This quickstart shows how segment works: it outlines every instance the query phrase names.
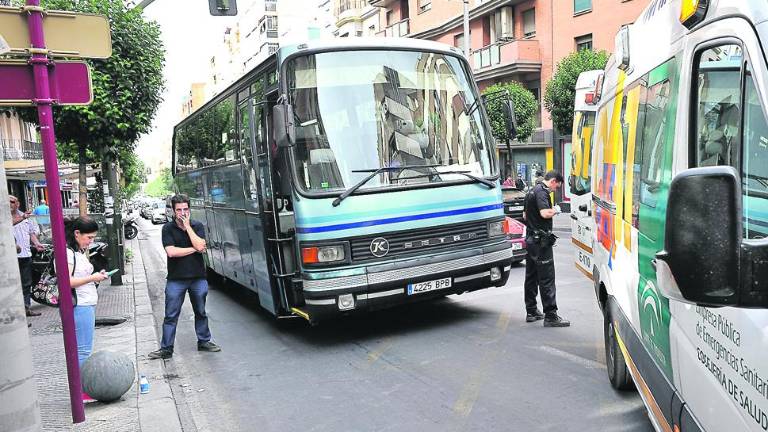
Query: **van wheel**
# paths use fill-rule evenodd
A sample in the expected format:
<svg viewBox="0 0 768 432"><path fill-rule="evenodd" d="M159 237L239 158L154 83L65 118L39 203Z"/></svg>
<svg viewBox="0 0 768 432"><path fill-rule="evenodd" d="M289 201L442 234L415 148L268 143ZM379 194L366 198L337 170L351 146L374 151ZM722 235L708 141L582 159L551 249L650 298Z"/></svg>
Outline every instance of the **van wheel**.
<svg viewBox="0 0 768 432"><path fill-rule="evenodd" d="M615 328L612 320L608 311L606 311L604 321L604 338L606 362L608 377L613 388L617 390L630 390L634 389L634 383L629 372L625 359L616 339Z"/></svg>

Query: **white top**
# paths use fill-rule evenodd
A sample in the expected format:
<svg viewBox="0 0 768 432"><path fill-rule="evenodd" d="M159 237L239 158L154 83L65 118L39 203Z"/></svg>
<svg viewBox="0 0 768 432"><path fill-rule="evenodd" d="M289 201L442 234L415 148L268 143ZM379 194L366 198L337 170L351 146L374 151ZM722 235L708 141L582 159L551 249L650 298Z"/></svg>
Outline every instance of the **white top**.
<svg viewBox="0 0 768 432"><path fill-rule="evenodd" d="M94 268L84 253L80 252L73 252L71 248L67 248L67 258L68 266L72 266L76 259L76 262L73 277L80 278L87 277L94 273ZM96 305L98 300L98 295L95 283L90 282L76 288L77 298L77 304L83 306Z"/></svg>
<svg viewBox="0 0 768 432"><path fill-rule="evenodd" d="M38 235L38 228L36 223L30 219L26 219L13 226L13 232L16 244L20 246L21 250L17 254L17 258L28 258L32 256L31 249L31 235L33 234ZM24 214L18 210L17 214L22 215Z"/></svg>

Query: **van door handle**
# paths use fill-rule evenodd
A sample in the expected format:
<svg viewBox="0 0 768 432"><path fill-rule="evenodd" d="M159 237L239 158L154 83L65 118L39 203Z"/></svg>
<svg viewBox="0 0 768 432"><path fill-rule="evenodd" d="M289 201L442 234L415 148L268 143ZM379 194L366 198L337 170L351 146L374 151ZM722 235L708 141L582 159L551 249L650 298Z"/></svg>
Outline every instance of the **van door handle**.
<svg viewBox="0 0 768 432"><path fill-rule="evenodd" d="M570 218L574 220L578 220L578 218L575 214L571 213L570 216Z"/></svg>
<svg viewBox="0 0 768 432"><path fill-rule="evenodd" d="M587 210L587 205L585 204L583 204L578 207L578 209L581 211L586 212Z"/></svg>

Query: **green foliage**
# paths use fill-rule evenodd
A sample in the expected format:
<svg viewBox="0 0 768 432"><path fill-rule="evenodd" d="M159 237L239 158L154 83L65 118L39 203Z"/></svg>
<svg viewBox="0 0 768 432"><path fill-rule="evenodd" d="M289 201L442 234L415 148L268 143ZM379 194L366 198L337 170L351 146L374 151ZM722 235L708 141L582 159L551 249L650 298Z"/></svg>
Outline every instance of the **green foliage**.
<svg viewBox="0 0 768 432"><path fill-rule="evenodd" d="M147 185L145 189L145 194L152 197L163 198L172 193L173 183L173 179L171 175L170 169L166 168L161 171L160 175Z"/></svg>
<svg viewBox="0 0 768 432"><path fill-rule="evenodd" d="M177 166L197 167L205 165L225 156L226 151L231 150L236 132L234 128L235 122L234 105L231 99L227 99L220 102L214 107L199 114L176 132L176 149L178 157ZM223 139L225 135L227 139Z"/></svg>
<svg viewBox="0 0 768 432"><path fill-rule="evenodd" d="M77 147L81 142L87 146L87 163L100 162L106 154L117 159L126 167L125 156L131 154L140 136L150 130L152 120L161 101L161 94L164 87L162 75L165 51L162 45L159 24L144 19L140 8L128 9L123 0L42 0L40 5L47 9L64 10L107 15L110 24L113 52L110 58L103 60L86 59L90 66L94 99L90 105L54 107L55 130L60 158L79 163ZM37 123L36 110L27 110L25 118Z"/></svg>
<svg viewBox="0 0 768 432"><path fill-rule="evenodd" d="M527 89L521 84L515 81L507 83L500 83L492 85L484 90L482 94L488 94L504 90L508 91L514 104L515 117L517 122L517 141L525 141L530 137L536 127L536 121L537 101L533 93ZM506 141L508 137L507 134L503 102L505 101L503 97L492 98L487 102L486 107L490 120L494 137L500 141Z"/></svg>
<svg viewBox="0 0 768 432"><path fill-rule="evenodd" d="M550 114L556 129L565 134L570 133L572 128L576 82L580 73L591 70L604 69L610 54L604 51L595 52L590 50L580 50L571 54L560 61L552 78L547 84L544 96L544 105Z"/></svg>
<svg viewBox="0 0 768 432"><path fill-rule="evenodd" d="M133 197L140 189L140 184L146 182L146 171L144 163L139 159L135 153L129 152L125 152L128 154L122 154L122 151L120 158L123 175L124 184L122 189L124 198L129 199Z"/></svg>

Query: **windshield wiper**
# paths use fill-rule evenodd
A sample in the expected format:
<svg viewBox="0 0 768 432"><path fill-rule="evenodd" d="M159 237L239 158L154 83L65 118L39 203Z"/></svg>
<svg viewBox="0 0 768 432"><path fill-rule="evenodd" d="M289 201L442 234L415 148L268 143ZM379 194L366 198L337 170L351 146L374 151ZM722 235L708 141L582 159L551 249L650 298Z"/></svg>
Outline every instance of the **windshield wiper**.
<svg viewBox="0 0 768 432"><path fill-rule="evenodd" d="M494 189L496 186L495 182L490 181L483 178L478 177L471 174L467 171L444 171L433 173L407 177L403 178L399 178L399 180L403 180L412 179L445 174L458 174L463 175L477 182L481 183L486 186L490 189Z"/></svg>
<svg viewBox="0 0 768 432"><path fill-rule="evenodd" d="M431 168L442 166L438 164L431 165L404 165L398 166L382 167L375 169L353 170L351 172L360 173L369 172L370 174L356 184L346 190L331 203L334 207L338 206L341 202L369 181L379 174L386 172L398 171L406 169Z"/></svg>

